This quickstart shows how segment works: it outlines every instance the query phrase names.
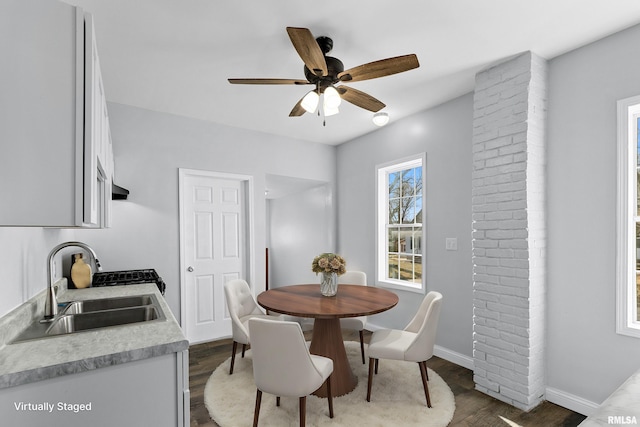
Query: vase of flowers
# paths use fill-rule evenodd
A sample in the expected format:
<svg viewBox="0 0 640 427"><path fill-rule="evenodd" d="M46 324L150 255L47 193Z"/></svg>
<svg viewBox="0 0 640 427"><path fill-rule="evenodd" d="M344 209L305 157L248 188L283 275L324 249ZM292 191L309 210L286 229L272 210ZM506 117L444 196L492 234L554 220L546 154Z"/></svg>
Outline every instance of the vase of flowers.
<svg viewBox="0 0 640 427"><path fill-rule="evenodd" d="M344 274L346 270L346 261L339 255L331 253L324 253L315 257L312 263L312 271L316 273L316 274L321 273L321 281L320 286L322 295L327 296L332 296L336 295L338 286L338 276Z"/></svg>

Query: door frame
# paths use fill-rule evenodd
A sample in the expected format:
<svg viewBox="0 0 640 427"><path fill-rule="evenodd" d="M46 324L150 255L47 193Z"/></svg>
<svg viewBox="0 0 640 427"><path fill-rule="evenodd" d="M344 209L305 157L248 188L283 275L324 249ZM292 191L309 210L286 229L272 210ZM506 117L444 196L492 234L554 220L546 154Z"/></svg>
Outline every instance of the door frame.
<svg viewBox="0 0 640 427"><path fill-rule="evenodd" d="M183 329L186 328L186 277L186 271L187 267L185 257L185 242L183 194L183 185L186 178L191 176L224 179L228 179L240 181L245 188L245 208L246 215L245 222L246 264L246 279L248 283L254 283L255 275L255 244L254 221L254 187L253 176L249 175L184 168L178 168L178 173L179 185L178 189L179 215L179 232L180 258L179 263L180 271L179 275L180 297L180 324Z"/></svg>

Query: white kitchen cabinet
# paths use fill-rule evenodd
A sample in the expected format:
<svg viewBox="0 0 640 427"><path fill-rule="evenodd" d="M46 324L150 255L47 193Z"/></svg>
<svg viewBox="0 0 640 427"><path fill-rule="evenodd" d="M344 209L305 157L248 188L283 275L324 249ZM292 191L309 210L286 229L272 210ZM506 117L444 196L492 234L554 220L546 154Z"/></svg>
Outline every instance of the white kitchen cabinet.
<svg viewBox="0 0 640 427"><path fill-rule="evenodd" d="M111 183L113 173L109 158L111 149L108 115L100 71L92 17L80 8L56 1L46 0L5 0L0 6L0 55L3 65L0 69L0 184L0 226L93 227L108 227Z"/></svg>
<svg viewBox="0 0 640 427"><path fill-rule="evenodd" d="M112 149L108 113L98 53L92 15L84 13L84 32L85 36L84 51L84 73L85 77L84 98L84 148L85 152L84 183L91 182L95 185L85 185L83 197L84 207L84 222L94 226L109 227L107 210L110 211L112 174L110 168L108 152ZM85 166L89 163L89 167Z"/></svg>
<svg viewBox="0 0 640 427"><path fill-rule="evenodd" d="M0 405L3 415L3 425L27 427L36 426L98 427L127 426L181 427L189 425L188 356L188 349L180 352L59 377L0 390Z"/></svg>

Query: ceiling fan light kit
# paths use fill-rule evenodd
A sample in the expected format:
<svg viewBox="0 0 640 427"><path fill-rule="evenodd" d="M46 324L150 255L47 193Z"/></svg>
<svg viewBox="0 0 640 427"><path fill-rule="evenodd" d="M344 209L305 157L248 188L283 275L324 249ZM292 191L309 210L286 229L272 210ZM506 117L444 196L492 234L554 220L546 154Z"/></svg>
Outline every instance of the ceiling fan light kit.
<svg viewBox="0 0 640 427"><path fill-rule="evenodd" d="M386 105L368 94L344 85L334 86L342 82L355 82L373 79L403 72L420 67L416 54L412 54L375 61L352 68L345 71L343 63L338 59L327 55L333 47L333 40L324 36L315 38L308 28L287 27L287 32L293 45L304 64L304 73L307 80L267 78L231 78L227 80L233 84L303 85L312 84L316 88L308 93L292 108L289 117L300 117L306 112L313 113L317 110L321 95L323 99L322 112L324 117L337 114L340 103L344 100L359 107L377 113ZM378 120L387 120L379 125L374 114L374 122L380 127L388 122L388 116L385 112Z"/></svg>
<svg viewBox="0 0 640 427"><path fill-rule="evenodd" d="M312 90L305 95L301 101L301 105L304 110L308 112L313 114L315 112L319 102L319 96L316 90Z"/></svg>
<svg viewBox="0 0 640 427"><path fill-rule="evenodd" d="M341 99L339 94L337 90L332 86L328 86L324 91L324 99L323 104L325 109L337 109L341 103Z"/></svg>
<svg viewBox="0 0 640 427"><path fill-rule="evenodd" d="M328 107L324 106L323 109L323 113L325 117L336 115L339 113L339 108L337 107Z"/></svg>

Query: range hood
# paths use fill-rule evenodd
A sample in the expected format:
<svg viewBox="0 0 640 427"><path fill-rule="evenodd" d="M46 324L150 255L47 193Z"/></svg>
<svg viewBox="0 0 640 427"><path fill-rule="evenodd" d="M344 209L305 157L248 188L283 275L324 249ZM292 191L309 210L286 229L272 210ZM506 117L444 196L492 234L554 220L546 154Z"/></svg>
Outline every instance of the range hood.
<svg viewBox="0 0 640 427"><path fill-rule="evenodd" d="M126 200L129 194L129 190L112 183L112 200Z"/></svg>

